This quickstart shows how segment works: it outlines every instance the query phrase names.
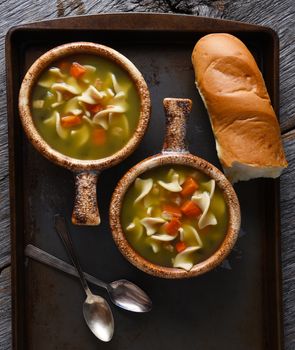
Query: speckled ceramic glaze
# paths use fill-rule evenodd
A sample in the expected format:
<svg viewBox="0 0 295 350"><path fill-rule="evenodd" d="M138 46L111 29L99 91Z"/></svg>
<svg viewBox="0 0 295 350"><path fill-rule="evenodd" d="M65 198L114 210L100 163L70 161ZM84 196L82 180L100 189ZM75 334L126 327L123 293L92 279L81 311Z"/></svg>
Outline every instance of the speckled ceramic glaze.
<svg viewBox="0 0 295 350"><path fill-rule="evenodd" d="M113 237L119 249L126 258L134 265L143 271L155 276L166 278L186 278L196 276L207 272L220 264L229 253L236 241L240 226L240 206L235 192L232 186L221 171L208 162L189 153L185 145L185 131L186 119L191 109L191 100L185 99L176 99L168 98L164 100L164 105L166 116L166 135L162 153L146 159L136 165L127 172L118 184L113 194L110 207L110 220ZM220 188L222 192L229 211L229 220L227 232L223 242L217 251L209 258L197 264L189 271L178 268L160 266L150 262L137 253L128 242L125 236L121 223L121 212L124 196L130 186L132 185L136 178L149 169L168 164L176 164L189 166L201 171L216 181L216 185Z"/></svg>
<svg viewBox="0 0 295 350"><path fill-rule="evenodd" d="M100 220L96 196L96 185L99 172L120 162L133 152L140 142L146 130L150 115L150 98L148 89L145 81L141 74L133 64L124 56L111 48L98 44L86 42L75 42L56 47L47 52L35 61L26 74L22 83L19 95L19 109L21 121L28 138L37 150L50 160L57 164L76 172L76 197L72 219L73 223L85 225L98 225ZM125 70L133 81L139 95L141 103L139 121L136 129L131 138L126 145L117 152L108 157L96 160L81 160L69 157L64 155L50 147L43 139L38 132L33 122L31 111L31 98L33 87L37 82L41 73L51 64L55 61L61 58L73 54L91 54L106 58L115 63Z"/></svg>

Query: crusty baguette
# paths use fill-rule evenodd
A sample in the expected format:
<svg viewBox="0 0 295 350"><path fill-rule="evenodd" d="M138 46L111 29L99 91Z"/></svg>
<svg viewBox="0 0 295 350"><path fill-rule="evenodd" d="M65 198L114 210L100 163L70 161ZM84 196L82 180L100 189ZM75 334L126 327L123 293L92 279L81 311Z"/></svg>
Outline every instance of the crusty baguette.
<svg viewBox="0 0 295 350"><path fill-rule="evenodd" d="M194 68L196 85L207 109L215 138L217 153L227 177L233 182L260 177L278 177L287 165L282 144L279 125L274 111L261 73L252 55L244 44L237 38L229 34L219 33L206 35L199 40L195 46L192 55L192 61Z"/></svg>

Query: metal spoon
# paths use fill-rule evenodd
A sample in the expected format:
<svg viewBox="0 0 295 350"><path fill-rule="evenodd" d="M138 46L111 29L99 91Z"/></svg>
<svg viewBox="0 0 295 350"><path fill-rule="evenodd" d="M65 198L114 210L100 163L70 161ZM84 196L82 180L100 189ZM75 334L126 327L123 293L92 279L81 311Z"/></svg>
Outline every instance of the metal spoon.
<svg viewBox="0 0 295 350"><path fill-rule="evenodd" d="M151 310L152 306L152 301L143 290L133 283L127 280L123 279L111 282L110 284L104 282L84 272L84 275L87 281L97 286L104 288L108 291L111 301L116 305L126 310L134 312L147 312ZM25 255L35 260L74 276L79 277L79 276L75 268L71 265L30 244L25 247Z"/></svg>
<svg viewBox="0 0 295 350"><path fill-rule="evenodd" d="M66 223L64 218L60 215L55 215L55 228L63 242L67 251L70 256L73 263L76 268L80 278L81 283L86 293L87 297L83 305L83 310L84 318L88 326L95 336L101 340L107 342L111 340L114 332L114 322L112 312L106 300L101 297L97 295L92 294L89 288L73 246L71 238L67 229Z"/></svg>

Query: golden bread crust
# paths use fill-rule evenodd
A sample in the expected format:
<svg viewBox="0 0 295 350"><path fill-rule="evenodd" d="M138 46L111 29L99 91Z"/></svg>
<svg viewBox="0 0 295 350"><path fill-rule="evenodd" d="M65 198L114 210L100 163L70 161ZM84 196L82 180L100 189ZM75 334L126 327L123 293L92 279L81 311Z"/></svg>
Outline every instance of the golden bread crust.
<svg viewBox="0 0 295 350"><path fill-rule="evenodd" d="M212 127L218 148L218 155L225 170L234 164L239 163L249 166L262 168L277 167L285 168L287 164L282 144L279 125L274 111L261 73L253 56L244 44L237 38L229 34L220 33L206 35L199 40L195 46L192 55L192 62L194 67L196 84L208 111Z"/></svg>

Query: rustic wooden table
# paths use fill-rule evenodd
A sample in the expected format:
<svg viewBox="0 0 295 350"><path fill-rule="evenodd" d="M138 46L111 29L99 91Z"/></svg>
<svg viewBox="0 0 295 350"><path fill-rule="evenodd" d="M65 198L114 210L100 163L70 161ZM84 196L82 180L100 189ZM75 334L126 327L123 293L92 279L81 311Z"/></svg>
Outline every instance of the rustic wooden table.
<svg viewBox="0 0 295 350"><path fill-rule="evenodd" d="M11 349L11 316L10 265L8 169L8 156L6 106L4 50L5 33L10 27L23 23L74 15L93 14L104 12L163 12L191 14L219 18L230 19L269 26L278 32L280 39L280 55L281 59L280 70L280 89L281 95L280 114L281 126L289 167L283 174L281 178L281 213L282 237L283 289L285 341L285 349L295 350L295 222L295 192L293 188L295 181L295 102L294 94L295 90L295 0L200 0L190 1L168 0L125 0L108 0L104 1L92 0L58 0L54 1L28 0L2 0L0 4L1 23L0 72L0 116L1 120L0 135L0 194L1 198L0 217L1 222L0 233L1 246L0 246L0 350Z"/></svg>

